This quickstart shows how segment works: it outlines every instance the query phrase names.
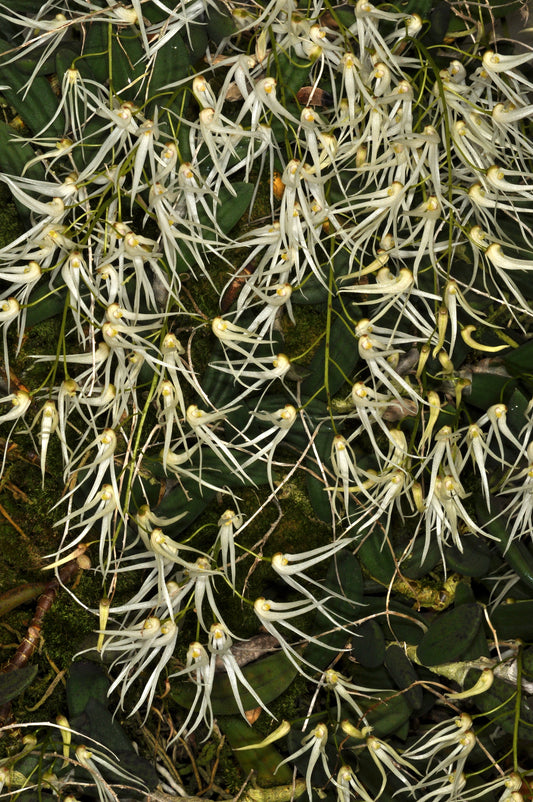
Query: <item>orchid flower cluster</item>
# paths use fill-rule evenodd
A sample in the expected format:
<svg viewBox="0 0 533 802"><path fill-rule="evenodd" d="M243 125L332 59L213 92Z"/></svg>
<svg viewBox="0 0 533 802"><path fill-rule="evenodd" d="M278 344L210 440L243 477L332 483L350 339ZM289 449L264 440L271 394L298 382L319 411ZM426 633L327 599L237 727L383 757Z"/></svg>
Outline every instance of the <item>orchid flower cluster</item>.
<svg viewBox="0 0 533 802"><path fill-rule="evenodd" d="M476 739L466 719L441 725L400 753L373 733L370 713L383 691L328 667L336 657L347 658L365 608L341 586L318 580L346 553L358 555L370 576L379 574L381 556L395 551L388 591L413 555L447 573L468 539L495 549L494 521L509 524L504 553L533 539L533 406L513 377L529 352L533 190L531 51L510 55L505 47L437 49L426 43L427 21L416 13L359 0L335 10L321 0L237 6L205 0L183 0L172 9L157 0L126 5L45 3L34 18L1 6L17 45L0 59L0 68L12 77L21 59L36 59L20 87L6 86L17 103L40 92L54 109L43 123L24 118L29 133L10 132L1 176L23 216L25 231L0 250L0 300L5 386L0 412L6 442L0 473L5 469L9 441L31 436L45 484L52 447L60 457L66 490L57 504L58 547L47 559L54 569L90 545L103 593L95 625L121 709L148 717L162 680L194 683L194 700L169 743L203 728L209 738L215 727L214 697L220 673L226 674L239 713L246 719L245 694L265 715L276 716L235 658L232 647L244 636L225 611L221 591L240 597L282 651L287 664L312 684L318 711L335 699L334 724L316 723L287 762L308 755L306 786L311 800L314 766L321 766L340 800L380 798L391 776L420 801L478 799L467 785L465 766ZM314 513L331 528L327 543L264 556L263 543L250 545L246 531L269 503L280 508L294 478L306 478ZM13 370L33 321L55 315L61 320L56 353L30 357L48 373L37 385L23 386ZM247 581L260 561L271 568L274 598L248 597ZM329 755L341 729L359 742L339 768ZM207 546L194 521L217 506L226 503ZM367 789L354 769L364 748L380 779ZM292 336L312 306L317 332L299 347ZM242 514L240 493L263 489L268 500ZM139 576L138 588L129 598L115 597L124 575ZM49 96L41 83L51 61L60 84ZM179 634L195 618L195 640L187 646ZM18 171L4 166L23 147L26 156ZM477 495L488 513L482 521L474 504ZM169 68L181 47L185 66ZM203 32L222 25L213 44Z"/></svg>

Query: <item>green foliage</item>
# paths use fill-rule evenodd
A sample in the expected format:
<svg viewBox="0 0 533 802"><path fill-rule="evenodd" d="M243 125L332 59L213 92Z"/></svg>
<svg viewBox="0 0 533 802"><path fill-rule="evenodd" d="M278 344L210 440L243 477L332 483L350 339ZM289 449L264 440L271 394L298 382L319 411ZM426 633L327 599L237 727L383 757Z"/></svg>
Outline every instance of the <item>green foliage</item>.
<svg viewBox="0 0 533 802"><path fill-rule="evenodd" d="M243 674L246 680L254 689L266 705L281 696L297 674L297 670L290 662L283 653L279 653L264 657L243 668ZM213 691L211 698L214 714L218 716L230 716L238 714L239 710L228 676L223 674L217 680L216 687ZM180 705L188 710L194 701L195 689L191 684L182 683L172 690L172 698ZM255 701L249 692L244 689L241 693L241 700L246 710L253 708Z"/></svg>
<svg viewBox="0 0 533 802"><path fill-rule="evenodd" d="M37 671L37 666L26 666L26 667L0 675L0 704L4 705L21 694L25 688L29 686L35 678Z"/></svg>
<svg viewBox="0 0 533 802"><path fill-rule="evenodd" d="M102 800L115 798L113 787L156 788L157 770L136 754L118 711L158 727L155 748L178 794L225 794L215 782L223 735L234 753L224 780L233 793L255 773L242 799L289 800L294 768L309 798L389 802L400 788L418 801L512 798L522 784L499 767L529 765L533 719L526 693L532 683L529 615L533 582L531 274L531 55L515 55L497 39L487 51L490 22L509 7L466 4L458 14L449 3L244 4L185 0L170 11L158 3L93 5L86 13L68 5L4 4L0 64L6 120L0 123L0 163L5 220L0 252L0 320L4 366L0 396L3 592L0 597L18 640L23 639L43 563L56 569L83 551L92 564L44 615L35 663L0 676L0 690L21 724L40 709L52 722L1 758L1 779L29 802L33 782L44 799L71 793L89 780ZM52 721L64 701L48 669L67 670L68 724ZM103 667L73 658L98 636ZM177 749L187 750L187 780L170 772ZM271 743L272 715L291 721ZM496 729L498 737L474 751L485 729Z"/></svg>
<svg viewBox="0 0 533 802"><path fill-rule="evenodd" d="M417 655L423 664L429 666L439 665L445 662L458 662L469 648L476 637L482 622L482 611L479 605L474 603L460 605L442 615L431 624L417 648Z"/></svg>

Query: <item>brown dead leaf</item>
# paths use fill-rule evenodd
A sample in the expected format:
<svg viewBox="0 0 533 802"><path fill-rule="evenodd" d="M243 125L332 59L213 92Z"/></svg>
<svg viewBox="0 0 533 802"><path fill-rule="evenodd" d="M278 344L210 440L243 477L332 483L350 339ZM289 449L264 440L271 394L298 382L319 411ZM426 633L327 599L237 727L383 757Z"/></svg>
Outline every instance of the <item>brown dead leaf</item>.
<svg viewBox="0 0 533 802"><path fill-rule="evenodd" d="M245 711L246 718L249 724L252 725L256 722L260 715L262 711L261 707L258 707L252 710Z"/></svg>
<svg viewBox="0 0 533 802"><path fill-rule="evenodd" d="M306 106L320 106L318 107L331 106L333 103L333 96L329 93L315 86L305 86L299 90L296 96L297 99L300 104Z"/></svg>

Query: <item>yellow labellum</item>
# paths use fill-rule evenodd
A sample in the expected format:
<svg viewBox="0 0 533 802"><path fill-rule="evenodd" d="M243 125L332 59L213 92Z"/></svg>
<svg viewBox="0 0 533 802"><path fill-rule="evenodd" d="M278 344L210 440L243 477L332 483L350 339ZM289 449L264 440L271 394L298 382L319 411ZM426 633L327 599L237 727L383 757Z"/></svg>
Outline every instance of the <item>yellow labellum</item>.
<svg viewBox="0 0 533 802"><path fill-rule="evenodd" d="M482 672L475 685L471 688L461 692L446 694L447 699L452 700L466 699L476 695L480 695L489 689L493 683L494 677L492 669L486 667Z"/></svg>
<svg viewBox="0 0 533 802"><path fill-rule="evenodd" d="M288 721L284 720L282 722L273 732L260 742L248 745L234 749L234 751L241 751L264 748L265 747L285 736L291 730L291 725Z"/></svg>
<svg viewBox="0 0 533 802"><path fill-rule="evenodd" d="M480 344L473 339L471 335L476 331L476 327L474 325L470 325L463 328L461 332L462 339L467 345L476 350L493 353L503 350L509 347L508 345L491 346Z"/></svg>
<svg viewBox="0 0 533 802"><path fill-rule="evenodd" d="M43 571L52 569L59 566L71 561L85 554L89 544L85 543L81 543L76 549L60 559L51 564L47 565L42 568Z"/></svg>

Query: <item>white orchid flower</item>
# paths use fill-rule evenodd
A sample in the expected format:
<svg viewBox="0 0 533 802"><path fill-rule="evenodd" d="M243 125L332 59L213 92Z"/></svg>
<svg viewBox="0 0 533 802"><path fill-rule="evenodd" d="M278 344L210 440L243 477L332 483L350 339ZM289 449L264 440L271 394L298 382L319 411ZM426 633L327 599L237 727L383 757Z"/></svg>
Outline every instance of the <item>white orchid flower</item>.
<svg viewBox="0 0 533 802"><path fill-rule="evenodd" d="M264 386L264 392L266 393L270 384L278 379L283 380L291 368L291 362L285 354L280 353L275 356L259 357L254 356L252 369L248 367L249 359L238 360L231 360L229 364L218 362L210 363L214 368L222 372L231 374L237 382L244 387L241 393L232 399L232 403L238 403L248 396ZM252 384L249 379L256 379Z"/></svg>
<svg viewBox="0 0 533 802"><path fill-rule="evenodd" d="M213 332L223 345L242 354L248 361L254 362L253 352L254 348L261 343L268 343L269 341L264 340L261 336L254 332L239 326L221 317L217 317L213 319L211 328ZM242 343L249 344L253 346L250 352L239 344Z"/></svg>
<svg viewBox="0 0 533 802"><path fill-rule="evenodd" d="M294 760L309 751L308 765L305 777L307 791L310 802L313 802L313 791L311 782L313 770L318 760L320 759L327 778L331 777L325 750L328 738L328 728L326 724L320 723L307 735L302 740L302 747L279 763L276 770L286 763Z"/></svg>
<svg viewBox="0 0 533 802"><path fill-rule="evenodd" d="M167 466L167 455L170 450L170 446L174 431L174 425L178 428L182 441L184 436L179 416L177 411L178 405L184 410L185 402L180 388L176 393L176 385L170 381L163 381L159 388L159 397L162 408L159 416L160 422L164 427L165 436L164 443L164 447L162 451L163 461L163 466L166 472Z"/></svg>
<svg viewBox="0 0 533 802"><path fill-rule="evenodd" d="M367 720L360 707L354 699L354 695L363 696L368 699L370 689L353 684L349 678L339 673L333 669L329 669L324 673L323 678L326 688L333 691L336 699L337 707L337 720L340 721L341 717L341 704L347 704L353 709L356 714L358 719L362 720L367 726Z"/></svg>
<svg viewBox="0 0 533 802"><path fill-rule="evenodd" d="M340 540L322 547L298 554L278 553L272 557L272 567L285 582L304 596L316 603L316 608L337 628L353 633L340 623L338 619L347 620L344 616L330 613L325 605L330 598L338 598L347 604L348 600L346 596L331 590L319 582L310 578L304 573L306 569L327 559L331 559L338 551L346 547L352 542L352 538L341 538ZM327 594L324 599L316 599L316 592L315 587ZM302 581L312 584L312 589L306 588Z"/></svg>
<svg viewBox="0 0 533 802"><path fill-rule="evenodd" d="M258 704L271 718L275 718L251 684L247 680L239 666L234 656L231 652L232 640L228 633L227 628L222 623L218 622L212 625L209 631L209 635L208 648L211 653L211 660L214 665L217 658L222 661L228 677L234 697L242 717L247 720L245 710L239 692L238 683L244 686Z"/></svg>
<svg viewBox="0 0 533 802"><path fill-rule="evenodd" d="M298 417L298 412L292 404L288 404L283 408L271 413L264 411L254 412L255 417L272 423L274 425L253 439L247 442L247 447L269 438L269 442L242 464L242 469L266 456L267 458L267 476L271 489L274 489L272 470L274 455L276 449L279 444L285 437L292 426Z"/></svg>
<svg viewBox="0 0 533 802"><path fill-rule="evenodd" d="M526 451L528 459L528 466L514 475L507 477L503 487L500 491L499 496L512 495L511 500L501 514L512 523L509 535L507 549L515 538L520 538L528 534L533 538L533 443L529 443Z"/></svg>
<svg viewBox="0 0 533 802"><path fill-rule="evenodd" d="M0 415L0 424L12 421L15 421L23 417L29 408L31 401L31 396L25 390L20 390L0 399L0 403L11 403L11 410Z"/></svg>
<svg viewBox="0 0 533 802"><path fill-rule="evenodd" d="M217 542L220 546L222 561L222 569L227 580L234 589L235 586L236 567L235 556L235 538L243 524L243 519L240 514L236 514L234 510L226 510L218 521L219 530L217 536Z"/></svg>
<svg viewBox="0 0 533 802"><path fill-rule="evenodd" d="M362 784L353 770L350 766L344 764L338 772L335 784L338 790L338 794L337 798L338 802L351 802L352 798L352 791L365 802L375 802L375 797L369 793Z"/></svg>
<svg viewBox="0 0 533 802"><path fill-rule="evenodd" d="M331 461L337 484L333 489L337 491L338 483L341 482L346 516L349 514L350 498L352 492L357 491L363 493L368 500L373 502L373 497L368 493L367 488L375 483L374 475L358 467L353 450L344 436L339 434L333 438L331 449Z"/></svg>
<svg viewBox="0 0 533 802"><path fill-rule="evenodd" d="M318 609L318 603L314 600L302 599L291 602L278 602L260 597L254 601L254 611L264 628L277 639L288 659L295 665L299 672L306 676L301 667L302 662L314 669L315 667L304 659L299 651L289 644L278 628L276 624L286 628L300 636L304 641L317 644L325 649L338 652L338 648L328 645L321 641L319 637L312 636L304 632L290 623L291 619L301 616Z"/></svg>
<svg viewBox="0 0 533 802"><path fill-rule="evenodd" d="M17 354L20 348L25 325L24 324L25 311L21 309L19 301L14 296L0 300L0 322L2 329L4 365L7 389L10 389L11 380L9 363L8 331L11 324L18 319L19 323L19 342L17 348Z"/></svg>
<svg viewBox="0 0 533 802"><path fill-rule="evenodd" d="M40 450L40 463L42 479L42 487L44 487L45 478L46 460L49 443L51 437L57 429L59 422L59 417L56 405L54 401L50 400L45 403L35 419L41 418L41 423L39 432Z"/></svg>
<svg viewBox="0 0 533 802"><path fill-rule="evenodd" d="M204 720L208 731L205 740L209 738L213 730L214 720L211 699L211 694L214 682L215 670L215 661L211 660L204 646L198 642L191 643L187 652L186 665L182 670L169 675L169 679L185 675L193 675L196 686L195 698L191 704L187 717L176 734L171 739L170 744L176 740L186 731L190 736ZM195 719L191 726L188 726L195 712L201 698L201 703Z"/></svg>
<svg viewBox="0 0 533 802"><path fill-rule="evenodd" d="M116 802L117 797L115 792L110 784L104 777L100 770L99 765L103 768L106 774L112 773L114 777L119 777L127 785L133 784L136 788L139 783L139 777L125 770L120 764L119 760L115 761L109 755L113 753L102 752L92 747L90 749L82 744L75 749L75 757L78 762L89 774L96 788L98 794L99 802Z"/></svg>
<svg viewBox="0 0 533 802"><path fill-rule="evenodd" d="M366 740L366 745L369 753L381 776L381 785L379 790L376 794L376 798L379 798L385 789L387 782L387 775L389 772L395 775L405 787L412 789L413 785L405 769L418 775L419 773L415 766L399 754L391 745L375 736L371 735Z"/></svg>
<svg viewBox="0 0 533 802"><path fill-rule="evenodd" d="M155 162L155 154L154 145L159 136L159 130L157 122L157 108L154 120L145 120L138 128L135 132L138 139L138 143L135 149L135 159L133 169L131 192L131 206L132 208L137 194L144 185L141 185L141 179L145 166L145 162L148 157L150 169L150 174L154 175L156 171Z"/></svg>
<svg viewBox="0 0 533 802"><path fill-rule="evenodd" d="M231 407L224 410L224 412L207 412L201 409L196 405L190 405L186 411L186 419L197 438L200 444L203 444L211 450L225 466L238 474L243 481L248 482L249 480L244 470L244 466L240 464L232 452L229 444L220 438L212 427L212 424L219 423L225 419L227 414L233 411L238 407Z"/></svg>
<svg viewBox="0 0 533 802"><path fill-rule="evenodd" d="M159 676L173 654L178 633L178 627L172 619L161 621L155 617L149 617L137 628L103 632L106 637L101 653L119 651L119 657L114 661L113 666L122 666L120 671L109 688L108 694L121 687L119 706L123 709L130 689L135 681L150 664L158 659L135 704L128 715L132 715L146 703L146 718L156 691Z"/></svg>
<svg viewBox="0 0 533 802"><path fill-rule="evenodd" d="M23 304L27 303L32 291L42 277L42 271L38 262L31 260L28 264L11 266L11 268L3 269L0 275L0 280L8 282L11 281L11 285L0 293L0 300L8 299L14 296L19 302Z"/></svg>

